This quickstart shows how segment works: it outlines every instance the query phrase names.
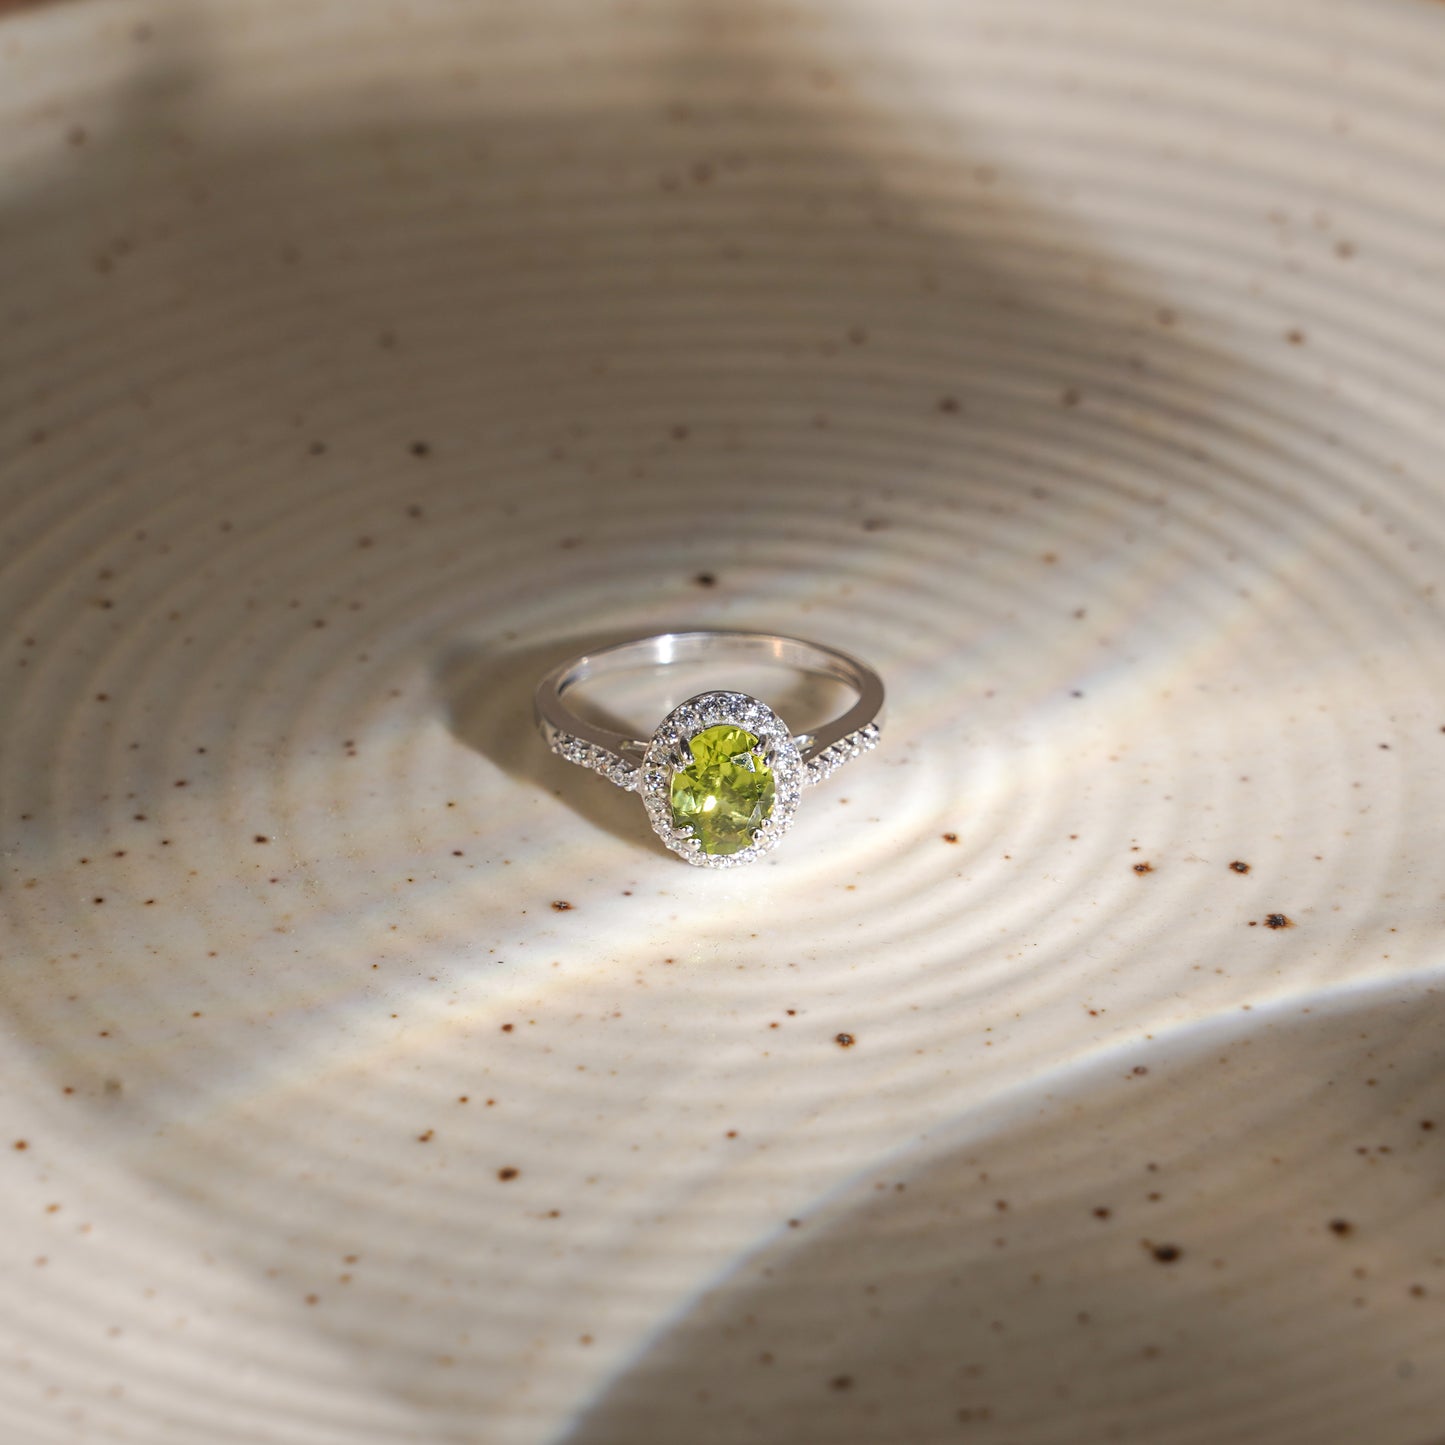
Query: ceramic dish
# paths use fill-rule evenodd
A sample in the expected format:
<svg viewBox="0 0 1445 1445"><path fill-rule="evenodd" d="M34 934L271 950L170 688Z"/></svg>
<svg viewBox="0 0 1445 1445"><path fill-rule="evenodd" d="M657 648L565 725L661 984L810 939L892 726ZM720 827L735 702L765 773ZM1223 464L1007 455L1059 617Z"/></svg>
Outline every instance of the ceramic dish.
<svg viewBox="0 0 1445 1445"><path fill-rule="evenodd" d="M1445 1430L1442 549L1445 545L1445 7L1414 0L672 2L57 3L0 18L0 705L2 1438L163 1445L637 1445L641 1442L1422 1445ZM807 797L783 846L745 869L691 869L660 847L637 800L548 754L532 725L531 689L547 668L597 642L691 626L781 631L857 652L889 686L883 745ZM648 737L677 680L649 677L635 699ZM793 681L728 674L700 684L786 697Z"/></svg>

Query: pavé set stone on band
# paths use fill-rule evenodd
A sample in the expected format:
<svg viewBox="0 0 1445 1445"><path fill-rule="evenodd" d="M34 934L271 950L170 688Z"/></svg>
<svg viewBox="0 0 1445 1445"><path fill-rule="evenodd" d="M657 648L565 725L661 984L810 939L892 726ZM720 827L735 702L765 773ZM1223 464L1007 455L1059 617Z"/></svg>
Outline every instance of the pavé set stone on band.
<svg viewBox="0 0 1445 1445"><path fill-rule="evenodd" d="M640 792L653 829L672 851L696 866L729 867L753 861L776 846L792 822L803 788L821 781L878 743L885 688L876 672L848 654L820 644L775 634L715 630L658 634L612 645L573 659L545 675L534 694L538 724L549 747L563 759L597 772L624 790ZM567 704L568 691L589 679L617 672L682 663L718 664L762 662L840 681L858 696L847 712L809 734L794 735L770 707L744 692L720 690L695 695L671 710L646 741L585 721Z"/></svg>

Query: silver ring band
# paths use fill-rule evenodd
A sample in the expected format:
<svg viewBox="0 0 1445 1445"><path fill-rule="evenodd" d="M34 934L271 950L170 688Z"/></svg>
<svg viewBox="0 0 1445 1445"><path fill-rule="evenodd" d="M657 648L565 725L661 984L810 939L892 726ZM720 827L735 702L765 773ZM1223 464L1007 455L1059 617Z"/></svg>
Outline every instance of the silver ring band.
<svg viewBox="0 0 1445 1445"><path fill-rule="evenodd" d="M790 822L799 789L830 776L842 764L877 745L885 688L877 673L847 652L797 638L767 633L711 630L667 633L619 643L570 660L543 676L535 692L536 717L547 746L566 760L600 773L621 788L642 793L653 825L666 844L690 862L719 867L746 862L772 847ZM632 737L581 718L568 706L567 693L586 680L643 668L699 662L724 668L731 662L768 663L841 682L857 695L849 710L808 734L793 734L765 704L741 692L708 692L675 707L650 739ZM691 741L710 729L741 728L751 750L738 753L744 772L730 775L756 792L756 780L746 774L766 775L768 792L746 821L751 826L715 853L706 818L681 824L672 783L680 773L691 779L698 764Z"/></svg>

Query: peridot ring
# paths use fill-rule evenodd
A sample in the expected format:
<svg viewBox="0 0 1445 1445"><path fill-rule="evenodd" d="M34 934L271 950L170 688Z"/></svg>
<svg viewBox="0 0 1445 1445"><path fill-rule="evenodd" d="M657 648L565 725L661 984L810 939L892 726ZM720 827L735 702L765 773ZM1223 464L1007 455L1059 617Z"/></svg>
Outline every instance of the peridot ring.
<svg viewBox="0 0 1445 1445"><path fill-rule="evenodd" d="M877 744L885 689L877 673L845 652L796 638L754 632L698 631L661 634L612 645L574 659L547 673L536 689L537 720L548 747L566 760L597 772L623 789L641 793L653 829L672 851L696 866L729 867L753 861L774 847L792 823L802 788L818 782ZM683 662L725 666L729 661L766 662L842 682L857 695L848 711L811 733L795 735L770 707L745 692L723 690L700 693L672 709L646 741L580 718L567 703L568 691L588 679L621 671Z"/></svg>

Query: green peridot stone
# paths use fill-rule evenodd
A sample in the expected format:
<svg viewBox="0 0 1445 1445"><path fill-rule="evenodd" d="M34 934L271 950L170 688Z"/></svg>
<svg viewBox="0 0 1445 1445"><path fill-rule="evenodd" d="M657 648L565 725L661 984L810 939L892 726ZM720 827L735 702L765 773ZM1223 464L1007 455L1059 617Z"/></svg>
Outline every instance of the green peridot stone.
<svg viewBox="0 0 1445 1445"><path fill-rule="evenodd" d="M673 821L680 829L689 827L708 855L734 854L752 845L756 832L772 812L775 798L774 776L757 750L759 738L739 727L723 723L706 729L689 739L690 765L673 773L670 798Z"/></svg>

